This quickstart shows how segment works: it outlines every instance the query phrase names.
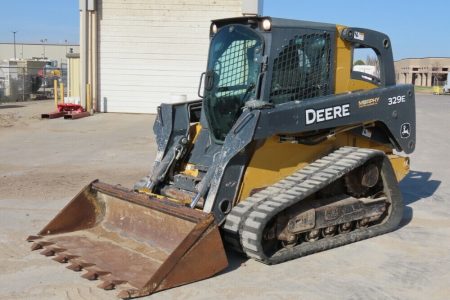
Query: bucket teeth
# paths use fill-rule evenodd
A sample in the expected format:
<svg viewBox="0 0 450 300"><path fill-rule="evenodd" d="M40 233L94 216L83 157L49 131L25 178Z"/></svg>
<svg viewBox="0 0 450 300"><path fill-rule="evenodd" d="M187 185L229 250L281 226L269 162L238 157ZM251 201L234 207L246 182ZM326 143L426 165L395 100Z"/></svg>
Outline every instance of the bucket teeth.
<svg viewBox="0 0 450 300"><path fill-rule="evenodd" d="M40 242L36 242L32 244L31 249L32 251L41 249L46 246L52 245L54 244L53 242L41 241Z"/></svg>
<svg viewBox="0 0 450 300"><path fill-rule="evenodd" d="M82 270L82 266L81 266L77 263L71 263L70 265L65 268L72 270L76 272L78 272Z"/></svg>
<svg viewBox="0 0 450 300"><path fill-rule="evenodd" d="M58 262L61 263L67 263L68 261L68 260L65 256L59 255L57 256L51 259L53 259L53 260Z"/></svg>
<svg viewBox="0 0 450 300"><path fill-rule="evenodd" d="M115 289L115 287L119 285L124 284L127 282L123 280L103 280L102 278L103 282L96 286L105 290L110 290Z"/></svg>
<svg viewBox="0 0 450 300"><path fill-rule="evenodd" d="M53 256L55 255L55 251L49 248L47 249L46 249L40 252L40 254L47 256Z"/></svg>
<svg viewBox="0 0 450 300"><path fill-rule="evenodd" d="M45 250L41 252L40 253L46 256L53 256L57 253L59 253L67 250L62 248L56 247L50 247L44 246L45 248Z"/></svg>
<svg viewBox="0 0 450 300"><path fill-rule="evenodd" d="M90 280L96 280L98 278L98 274L96 272L92 271L89 271L87 272L80 277Z"/></svg>
<svg viewBox="0 0 450 300"><path fill-rule="evenodd" d="M127 283L127 281L123 280L120 279L116 277L109 273L108 274L99 276L98 279L102 281L97 287L101 288L105 290L110 290L115 289L116 286Z"/></svg>
<svg viewBox="0 0 450 300"><path fill-rule="evenodd" d="M82 277L89 280L96 280L101 276L107 275L111 273L109 272L100 270L92 268L86 268L87 272L80 277Z"/></svg>
<svg viewBox="0 0 450 300"><path fill-rule="evenodd" d="M52 259L60 263L66 263L70 260L76 258L78 258L78 256L74 255L64 254L60 254L55 257Z"/></svg>
<svg viewBox="0 0 450 300"><path fill-rule="evenodd" d="M31 242L33 242L34 241L42 238L42 236L35 235L31 235L27 237L26 241Z"/></svg>
<svg viewBox="0 0 450 300"><path fill-rule="evenodd" d="M105 290L110 290L114 289L116 285L111 281L104 281L98 285L96 286L100 288L101 288Z"/></svg>
<svg viewBox="0 0 450 300"><path fill-rule="evenodd" d="M42 244L36 242L32 244L31 249L33 251L40 249L44 248L43 247Z"/></svg>
<svg viewBox="0 0 450 300"><path fill-rule="evenodd" d="M135 289L126 289L128 290L123 290L118 293L117 296L119 298L125 299L129 299L134 297L138 297L140 293L139 294L139 290Z"/></svg>
<svg viewBox="0 0 450 300"><path fill-rule="evenodd" d="M78 272L84 269L85 268L90 267L96 265L92 263L81 262L77 261L72 261L70 265L65 268Z"/></svg>

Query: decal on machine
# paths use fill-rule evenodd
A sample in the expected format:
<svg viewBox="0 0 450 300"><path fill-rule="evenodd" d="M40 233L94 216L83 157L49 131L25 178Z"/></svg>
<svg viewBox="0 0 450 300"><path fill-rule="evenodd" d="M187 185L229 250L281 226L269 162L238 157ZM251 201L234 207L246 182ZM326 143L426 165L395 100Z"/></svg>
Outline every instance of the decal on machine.
<svg viewBox="0 0 450 300"><path fill-rule="evenodd" d="M410 123L404 123L401 125L401 129L400 132L401 138L408 138L410 137L411 127Z"/></svg>
<svg viewBox="0 0 450 300"><path fill-rule="evenodd" d="M361 100L358 101L358 107L361 108L367 107L375 105L377 105L379 102L380 97L375 97L373 98Z"/></svg>
<svg viewBox="0 0 450 300"><path fill-rule="evenodd" d="M344 105L340 105L326 108L318 109L309 109L305 110L305 119L306 125L309 125L322 122L341 118L350 116L350 109L349 111L350 105L345 103Z"/></svg>
<svg viewBox="0 0 450 300"><path fill-rule="evenodd" d="M406 101L406 96L404 95L398 95L400 96L389 97L388 100L388 105L393 105L401 103L405 103Z"/></svg>
<svg viewBox="0 0 450 300"><path fill-rule="evenodd" d="M362 130L362 135L368 138L371 138L372 136L372 131L370 129L364 128Z"/></svg>
<svg viewBox="0 0 450 300"><path fill-rule="evenodd" d="M362 32L355 31L354 34L354 39L364 41L365 38L365 34Z"/></svg>

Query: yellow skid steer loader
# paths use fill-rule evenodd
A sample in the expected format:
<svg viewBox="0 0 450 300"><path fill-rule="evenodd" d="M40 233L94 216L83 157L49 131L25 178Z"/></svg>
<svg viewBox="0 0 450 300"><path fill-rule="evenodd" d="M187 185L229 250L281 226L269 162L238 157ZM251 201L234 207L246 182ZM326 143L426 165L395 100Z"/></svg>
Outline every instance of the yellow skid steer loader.
<svg viewBox="0 0 450 300"><path fill-rule="evenodd" d="M402 218L403 205L398 183L409 171L409 159L395 154L400 152L411 153L415 146L415 117L414 90L411 85L396 85L390 38L383 33L361 28L266 17L243 17L212 21L210 29L210 47L206 72L202 74L198 100L180 103L160 105L154 126L158 151L152 172L141 180L130 190L96 181L87 186L39 233L27 239L35 243L31 247L76 271L85 270L83 277L92 280L99 279L103 289L117 289L121 298L137 297L210 277L228 266L224 245L266 264L275 264L379 235L394 230ZM353 70L353 51L360 48L372 49L378 58L377 71L372 75Z"/></svg>

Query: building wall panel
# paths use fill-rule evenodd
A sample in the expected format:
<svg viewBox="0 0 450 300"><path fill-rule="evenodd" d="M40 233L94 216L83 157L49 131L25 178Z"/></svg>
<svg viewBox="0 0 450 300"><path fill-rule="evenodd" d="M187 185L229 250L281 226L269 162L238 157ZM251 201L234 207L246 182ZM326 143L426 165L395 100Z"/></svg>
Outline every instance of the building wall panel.
<svg viewBox="0 0 450 300"><path fill-rule="evenodd" d="M125 0L104 0L98 2L99 22L98 30L99 46L98 52L99 62L99 101L101 111L139 113L156 113L156 108L161 102L170 101L171 95L185 94L189 100L196 100L200 74L205 71L209 40L209 26L212 19L241 16L241 0L224 0L220 1L200 0Z"/></svg>

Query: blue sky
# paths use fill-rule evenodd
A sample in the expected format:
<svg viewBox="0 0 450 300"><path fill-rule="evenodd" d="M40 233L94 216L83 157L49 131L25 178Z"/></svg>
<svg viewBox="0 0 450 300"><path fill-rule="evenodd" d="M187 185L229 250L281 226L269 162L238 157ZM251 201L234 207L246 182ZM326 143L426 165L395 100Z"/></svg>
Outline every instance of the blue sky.
<svg viewBox="0 0 450 300"><path fill-rule="evenodd" d="M312 1L294 0L264 0L263 14L275 17L289 18L323 22L358 27L368 28L386 33L391 39L395 59L414 57L439 56L450 57L450 0L429 0L425 1L413 0L378 0L374 1L362 0L347 0L343 1L321 0Z"/></svg>
<svg viewBox="0 0 450 300"><path fill-rule="evenodd" d="M12 31L18 31L16 38L16 42L28 42L39 43L40 40L46 38L49 43L64 43L65 39L70 43L74 43L78 44L79 40L79 0L0 0L0 9L1 13L0 22L0 42L12 42L13 38Z"/></svg>
<svg viewBox="0 0 450 300"><path fill-rule="evenodd" d="M413 1L401 0L379 0L375 1L359 0L347 0L343 1L323 0L310 1L296 0L264 0L264 14L276 17L289 18L334 23L358 27L364 27L384 32L390 36L392 41L395 59L410 57L441 56L450 57L450 1L442 0ZM16 38L18 42L37 42L45 37L49 43L62 43L67 40L71 43L78 43L79 23L78 0L2 0L0 5L2 13L0 20L0 42L12 42L13 35L10 31L18 31Z"/></svg>

